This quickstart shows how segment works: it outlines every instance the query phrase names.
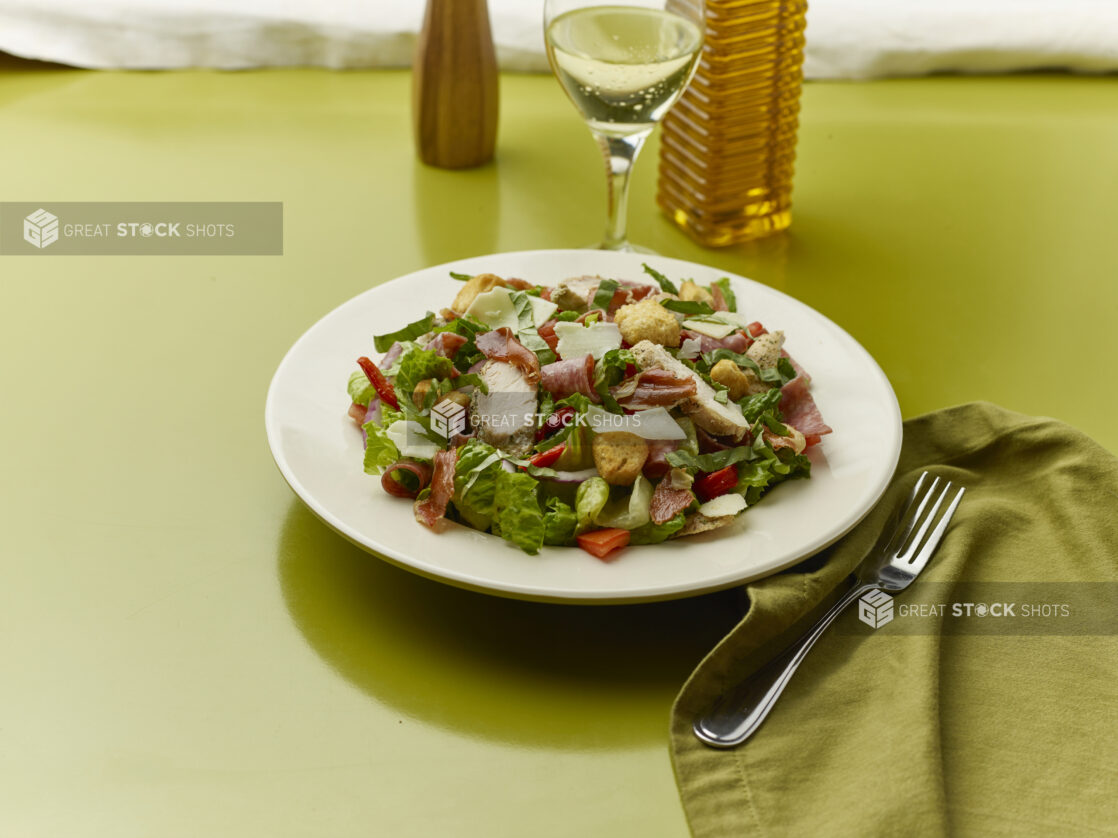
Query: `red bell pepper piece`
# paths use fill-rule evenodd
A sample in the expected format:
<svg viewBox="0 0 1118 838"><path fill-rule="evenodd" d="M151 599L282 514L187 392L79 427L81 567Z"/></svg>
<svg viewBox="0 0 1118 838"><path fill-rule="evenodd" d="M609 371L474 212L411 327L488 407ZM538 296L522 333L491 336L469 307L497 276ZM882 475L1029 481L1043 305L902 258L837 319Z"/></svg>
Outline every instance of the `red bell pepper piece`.
<svg viewBox="0 0 1118 838"><path fill-rule="evenodd" d="M399 404L393 386L369 358L361 356L357 362L377 392L380 399L394 410L399 410Z"/></svg>
<svg viewBox="0 0 1118 838"><path fill-rule="evenodd" d="M630 540L630 531L618 528L611 528L592 531L577 536L577 542L580 547L603 561L612 561L610 554L628 545Z"/></svg>
<svg viewBox="0 0 1118 838"><path fill-rule="evenodd" d="M566 443L560 443L560 444L542 452L536 454L529 459L530 465L543 468L552 466L560 457L566 449Z"/></svg>
<svg viewBox="0 0 1118 838"><path fill-rule="evenodd" d="M731 491L737 485L738 477L735 465L731 465L711 473L705 473L695 479L694 487L701 500L707 501Z"/></svg>

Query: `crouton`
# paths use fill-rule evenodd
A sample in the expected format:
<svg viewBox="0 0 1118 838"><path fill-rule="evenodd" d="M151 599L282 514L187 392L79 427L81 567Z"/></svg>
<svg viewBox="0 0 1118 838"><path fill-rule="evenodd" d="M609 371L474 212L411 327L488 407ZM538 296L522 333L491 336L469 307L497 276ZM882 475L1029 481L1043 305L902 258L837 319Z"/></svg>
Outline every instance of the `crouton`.
<svg viewBox="0 0 1118 838"><path fill-rule="evenodd" d="M643 438L631 433L619 431L595 434L592 446L593 458L599 474L611 485L631 485L641 473L644 464L649 454L648 444Z"/></svg>
<svg viewBox="0 0 1118 838"><path fill-rule="evenodd" d="M497 286L506 287L506 281L495 275L486 273L477 275L468 280L460 290L451 306L452 311L458 314L464 314L479 294L486 292Z"/></svg>
<svg viewBox="0 0 1118 838"><path fill-rule="evenodd" d="M784 341L784 334L781 330L766 333L757 338L746 351L746 355L755 362L763 369L775 367L781 356L781 351Z"/></svg>
<svg viewBox="0 0 1118 838"><path fill-rule="evenodd" d="M672 535L673 538L697 534L730 525L735 521L736 516L730 515L711 518L697 512L686 515L684 526Z"/></svg>
<svg viewBox="0 0 1118 838"><path fill-rule="evenodd" d="M643 300L637 303L625 305L619 308L615 314L614 321L620 330L623 337L631 346L645 339L661 346L678 347L680 342L680 324L674 314L654 300Z"/></svg>
<svg viewBox="0 0 1118 838"><path fill-rule="evenodd" d="M710 379L728 388L729 398L736 401L746 396L762 392L770 388L768 384L762 381L752 369L745 369L740 367L733 361L729 359L723 359L715 364L710 373Z"/></svg>
<svg viewBox="0 0 1118 838"><path fill-rule="evenodd" d="M690 301L703 302L713 306L713 297L710 292L693 281L689 279L681 283L679 290L679 299L686 301Z"/></svg>

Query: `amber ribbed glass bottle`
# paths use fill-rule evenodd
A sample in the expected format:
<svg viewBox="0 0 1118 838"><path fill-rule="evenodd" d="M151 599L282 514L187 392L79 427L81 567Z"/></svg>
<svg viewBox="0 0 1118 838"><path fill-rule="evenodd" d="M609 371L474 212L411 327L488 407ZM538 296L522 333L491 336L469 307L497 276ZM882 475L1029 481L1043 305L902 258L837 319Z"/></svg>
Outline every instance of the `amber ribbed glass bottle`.
<svg viewBox="0 0 1118 838"><path fill-rule="evenodd" d="M757 238L788 228L791 221L791 197L802 74L806 0L706 0L706 36L700 65L686 92L662 121L657 201L667 215L704 245L721 246Z"/></svg>

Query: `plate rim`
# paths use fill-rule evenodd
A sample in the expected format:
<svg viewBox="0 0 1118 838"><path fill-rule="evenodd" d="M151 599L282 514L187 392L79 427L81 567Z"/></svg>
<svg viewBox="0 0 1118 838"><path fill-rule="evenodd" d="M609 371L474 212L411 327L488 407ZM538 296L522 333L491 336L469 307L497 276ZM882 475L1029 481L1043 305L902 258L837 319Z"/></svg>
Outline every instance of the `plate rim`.
<svg viewBox="0 0 1118 838"><path fill-rule="evenodd" d="M818 310L791 295L753 279L712 266L666 256L645 257L723 273L804 308L846 338L869 365L889 397L890 427L895 430L895 443L881 478L868 494L864 506L833 531L822 534L795 556L747 573L733 572L691 587L660 584L635 593L573 591L563 592L520 584L482 584L471 577L448 568L430 568L390 546L381 544L356 531L335 515L304 485L282 452L277 411L278 387L288 367L319 324L361 299L393 283L408 281L419 274L443 269L452 270L471 262L495 258L537 258L578 253L584 256L595 251L566 248L550 248L477 255L419 268L376 284L345 300L317 318L304 330L284 354L270 380L264 406L265 430L271 456L281 475L301 503L333 531L364 551L399 568L431 580L474 592L526 601L566 604L599 605L636 604L692 597L739 586L776 574L805 560L832 545L858 526L875 506L890 484L898 466L903 440L903 419L895 391L881 367L865 347L844 329Z"/></svg>

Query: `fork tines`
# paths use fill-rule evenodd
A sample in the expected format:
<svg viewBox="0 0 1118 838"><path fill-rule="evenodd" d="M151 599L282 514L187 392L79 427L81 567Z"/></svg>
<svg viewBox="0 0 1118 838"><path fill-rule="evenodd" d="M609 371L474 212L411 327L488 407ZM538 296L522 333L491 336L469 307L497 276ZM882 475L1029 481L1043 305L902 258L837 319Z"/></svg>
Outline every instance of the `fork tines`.
<svg viewBox="0 0 1118 838"><path fill-rule="evenodd" d="M898 535L887 548L891 561L913 564L926 562L938 545L966 489L960 486L942 516L938 515L941 507L955 485L949 480L940 488L941 478L924 471L920 476L910 495L908 504L902 516L902 526L897 530Z"/></svg>

